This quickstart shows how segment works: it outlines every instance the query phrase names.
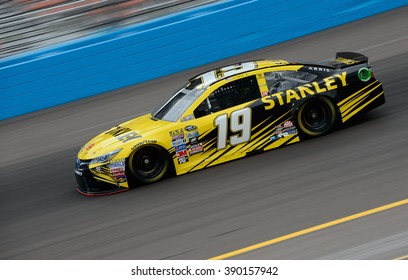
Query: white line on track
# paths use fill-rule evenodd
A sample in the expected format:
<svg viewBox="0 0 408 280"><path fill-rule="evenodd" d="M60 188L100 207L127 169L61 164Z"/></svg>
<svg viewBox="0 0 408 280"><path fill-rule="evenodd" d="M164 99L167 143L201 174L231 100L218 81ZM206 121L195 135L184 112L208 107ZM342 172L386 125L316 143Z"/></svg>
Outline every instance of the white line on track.
<svg viewBox="0 0 408 280"><path fill-rule="evenodd" d="M406 37L402 37L397 39L382 43L371 46L367 48L362 48L364 49L357 50L357 52L362 52L380 47L394 43L404 40L408 39L408 36L404 36Z"/></svg>
<svg viewBox="0 0 408 280"><path fill-rule="evenodd" d="M402 256L394 259L395 260L408 260L408 255L404 255L406 256Z"/></svg>

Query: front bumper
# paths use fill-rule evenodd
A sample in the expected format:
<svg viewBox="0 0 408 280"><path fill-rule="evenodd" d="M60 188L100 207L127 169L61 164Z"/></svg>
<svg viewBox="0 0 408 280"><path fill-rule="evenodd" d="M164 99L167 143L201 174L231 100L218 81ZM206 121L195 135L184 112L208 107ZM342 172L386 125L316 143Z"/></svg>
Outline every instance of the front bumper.
<svg viewBox="0 0 408 280"><path fill-rule="evenodd" d="M113 194L127 191L130 189L107 183L95 180L90 170L86 166L82 165L81 168L75 168L74 170L77 183L78 186L77 189L78 192L84 195L91 196L99 196Z"/></svg>

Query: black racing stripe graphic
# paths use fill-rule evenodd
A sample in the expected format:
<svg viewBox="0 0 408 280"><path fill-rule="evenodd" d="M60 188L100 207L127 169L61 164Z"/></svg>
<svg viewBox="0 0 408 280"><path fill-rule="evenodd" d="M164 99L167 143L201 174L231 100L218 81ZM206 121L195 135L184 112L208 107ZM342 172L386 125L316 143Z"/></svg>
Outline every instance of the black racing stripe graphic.
<svg viewBox="0 0 408 280"><path fill-rule="evenodd" d="M248 150L255 146L259 144L259 141L263 141L262 140L265 136L266 135L271 133L271 131L275 125L276 123L277 122L273 122L263 127L263 132L258 134L258 135L251 139L251 141L242 146L239 150ZM256 150L256 149L257 148L253 149Z"/></svg>
<svg viewBox="0 0 408 280"><path fill-rule="evenodd" d="M212 153L209 155L204 155L204 152L203 154L204 158L198 163L188 170L187 172L191 172L192 171L207 160L208 160L216 155L219 151L220 150L214 149ZM218 159L223 155L228 152L235 147L231 147L229 148L218 156L217 156L204 166L201 168L204 168L208 166L208 164L210 164L214 161Z"/></svg>
<svg viewBox="0 0 408 280"><path fill-rule="evenodd" d="M256 139L265 139L265 135L267 135L271 133L269 129L268 128L273 126L277 123L286 115L291 111L288 111L276 120L273 122L267 125L266 126L265 132L261 134L254 139L251 140L251 142L256 141L254 142L258 141ZM229 147L219 155L207 163L204 167L204 168L210 165L214 162L220 158L224 156L237 147L235 146L231 146ZM243 147L240 147L237 151L237 152L241 150L242 150ZM217 150L214 154L217 152L218 152Z"/></svg>
<svg viewBox="0 0 408 280"><path fill-rule="evenodd" d="M209 134L213 133L214 129L210 129L208 130L204 131L206 132L200 133L199 137L205 138L210 136L207 135L211 135Z"/></svg>
<svg viewBox="0 0 408 280"><path fill-rule="evenodd" d="M256 144L256 140L257 141L262 138L265 134L270 133L270 128L274 125L283 117L292 111L293 110L288 110L279 117L276 119L277 118L273 114L269 115L266 119L261 120L258 124L253 124L253 128L251 134L252 139L241 147L239 150L246 149L251 149L249 148ZM275 119L275 120L271 122L271 119Z"/></svg>
<svg viewBox="0 0 408 280"><path fill-rule="evenodd" d="M264 130L268 130L268 129L272 124L271 122L267 122L273 117L271 116L269 117L259 124L255 126L251 133L251 140L242 145L242 147L237 150L240 150L248 148L249 148L254 145L254 141L257 141L258 138L260 133Z"/></svg>
<svg viewBox="0 0 408 280"><path fill-rule="evenodd" d="M174 147L168 149L167 150L171 157L174 157L175 155L175 151Z"/></svg>
<svg viewBox="0 0 408 280"><path fill-rule="evenodd" d="M288 137L288 139L280 145L278 147L284 146L291 142L293 140L297 137L299 136L296 134L290 137ZM259 149L263 149L269 145L271 144L270 140L266 142L261 146L260 145Z"/></svg>
<svg viewBox="0 0 408 280"><path fill-rule="evenodd" d="M204 142L203 147L206 151L209 150L214 149L212 148L216 148L216 144L217 142L215 138L212 139L206 142L203 141L201 142Z"/></svg>
<svg viewBox="0 0 408 280"><path fill-rule="evenodd" d="M260 100L261 98L257 99L256 99L252 101L250 101L250 103L243 107L245 108L249 107L253 108L251 106Z"/></svg>
<svg viewBox="0 0 408 280"><path fill-rule="evenodd" d="M253 150L254 151L263 149L265 146L269 145L271 140L270 141L270 136L268 137L263 136L265 137L259 141L256 146Z"/></svg>
<svg viewBox="0 0 408 280"><path fill-rule="evenodd" d="M207 130L204 134L200 134L198 139L200 139L199 141L208 143L209 142L214 140L216 136L216 128L209 130Z"/></svg>
<svg viewBox="0 0 408 280"><path fill-rule="evenodd" d="M117 126L113 128L106 132L104 133L110 135L114 137L116 137L117 136L131 131L131 129L126 127Z"/></svg>
<svg viewBox="0 0 408 280"><path fill-rule="evenodd" d="M378 92L379 91L375 91L375 95L371 95L366 98L361 102L359 102L359 106L356 106L352 111L348 112L349 113L342 118L346 121L363 109L373 101L379 97L380 95L384 93L385 92L381 90Z"/></svg>
<svg viewBox="0 0 408 280"><path fill-rule="evenodd" d="M263 145L264 142L269 140L269 137L272 132L273 129L277 124L282 123L288 120L290 120L291 117L284 119L284 118L288 116L286 115L292 111L290 110L289 110L274 121L269 124L266 126L265 127L265 131L257 136L256 138L251 140L252 145L251 145L245 149L247 150L251 148L252 147L256 147L252 150L255 150L260 149L259 146Z"/></svg>
<svg viewBox="0 0 408 280"><path fill-rule="evenodd" d="M366 103L366 100L367 102L369 98L370 100L370 95L368 95L360 100L347 110L347 113L342 114L343 118L345 118L349 115L353 113L354 111L358 110L358 109L362 103Z"/></svg>
<svg viewBox="0 0 408 280"><path fill-rule="evenodd" d="M367 94L365 97L358 101L357 100L356 98L355 102L356 103L352 105L343 112L342 113L342 117L345 118L349 115L351 114L360 107L362 103L366 103L367 102L371 99L378 93L381 91L380 84L379 84L375 87L370 89L364 92L364 94L359 94L359 97L364 96L362 95ZM347 103L350 104L352 103Z"/></svg>
<svg viewBox="0 0 408 280"><path fill-rule="evenodd" d="M188 170L187 172L191 172L192 171L197 167L203 163L206 159L205 157L203 160L202 160L193 167Z"/></svg>
<svg viewBox="0 0 408 280"><path fill-rule="evenodd" d="M217 156L213 159L211 160L207 163L206 164L204 167L205 168L207 167L212 163L219 159L223 156L225 155L235 148L235 146L230 146L230 147L225 149L221 154Z"/></svg>
<svg viewBox="0 0 408 280"><path fill-rule="evenodd" d="M200 140L199 141L203 143L203 147L204 151L202 154L203 156L210 157L216 152L217 138L217 128L214 128L206 135Z"/></svg>
<svg viewBox="0 0 408 280"><path fill-rule="evenodd" d="M368 91L380 82L376 81L367 86L362 88L351 94L347 97L343 100L348 100L344 103L341 103L344 101L342 100L338 103L342 105L338 105L341 107L345 107L350 104L354 102L355 100ZM349 96L353 96L352 98L348 99L349 97ZM357 93L359 94L356 94Z"/></svg>
<svg viewBox="0 0 408 280"><path fill-rule="evenodd" d="M99 175L97 174L104 175L110 177L111 175L110 168L105 165L104 165L102 166L101 166L94 168L91 169L92 174L96 176ZM100 170L95 170L97 169L95 168L100 168Z"/></svg>
<svg viewBox="0 0 408 280"><path fill-rule="evenodd" d="M206 160L206 158L203 159L198 163L189 169L187 172L191 172L192 171Z"/></svg>
<svg viewBox="0 0 408 280"><path fill-rule="evenodd" d="M187 172L191 172L192 171L199 166L209 158L214 155L217 151L216 148L217 142L216 140L217 128L213 128L215 129L207 130L206 132L199 136L199 142L203 143L203 147L204 151L201 155L203 159L188 170Z"/></svg>
<svg viewBox="0 0 408 280"><path fill-rule="evenodd" d="M113 184L114 184L113 179L111 180L113 181L111 181L106 178L98 176L95 174L93 174L95 179L96 180L97 180L108 183Z"/></svg>
<svg viewBox="0 0 408 280"><path fill-rule="evenodd" d="M217 150L218 140L217 142L218 126L203 135L200 135L199 140L203 145L204 152L202 153L203 159L188 170L187 172L190 172L194 170L204 163L206 164L201 168L205 168L212 164L224 156L236 149L236 152L249 149L255 144L267 135L271 133L274 125L286 115L292 111L288 110L274 121L270 121L277 117L271 114L264 119L258 118L252 118L253 123L252 124L253 128L251 132L251 136L256 135L250 142L244 143L240 147L234 146L229 145L230 134L231 132L228 130L227 144L230 146L225 149L224 151ZM260 103L260 98L249 103L244 107L250 107L256 103Z"/></svg>
<svg viewBox="0 0 408 280"><path fill-rule="evenodd" d="M357 90L351 94L350 94L343 99L343 100L339 102L340 106L344 106L349 103L351 102L360 95L361 95L361 93L365 92L375 85L378 82L376 81L375 81L371 83L362 87L361 87Z"/></svg>

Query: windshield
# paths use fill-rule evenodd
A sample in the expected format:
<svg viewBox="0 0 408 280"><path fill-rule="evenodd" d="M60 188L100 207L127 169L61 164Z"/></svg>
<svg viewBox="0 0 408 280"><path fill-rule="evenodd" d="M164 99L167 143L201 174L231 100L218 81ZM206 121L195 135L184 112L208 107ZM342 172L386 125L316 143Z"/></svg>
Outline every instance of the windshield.
<svg viewBox="0 0 408 280"><path fill-rule="evenodd" d="M205 90L205 89L200 81L202 79L196 79L181 89L177 92L159 108L152 112L153 117L167 121L176 122L183 114L201 95Z"/></svg>

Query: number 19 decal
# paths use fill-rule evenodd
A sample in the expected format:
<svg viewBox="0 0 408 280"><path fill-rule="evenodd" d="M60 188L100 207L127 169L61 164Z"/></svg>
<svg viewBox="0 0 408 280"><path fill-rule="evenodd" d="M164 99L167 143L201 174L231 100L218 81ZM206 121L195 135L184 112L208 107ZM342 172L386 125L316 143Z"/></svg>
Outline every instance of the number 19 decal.
<svg viewBox="0 0 408 280"><path fill-rule="evenodd" d="M231 113L230 120L230 129L232 133L236 133L230 137L229 142L231 146L234 146L249 141L251 136L251 108L244 108L238 110ZM218 116L214 121L214 125L218 128L217 150L225 149L227 145L228 125L228 114L223 114Z"/></svg>

